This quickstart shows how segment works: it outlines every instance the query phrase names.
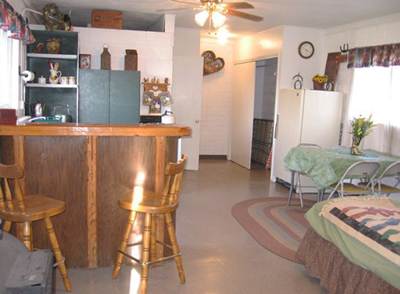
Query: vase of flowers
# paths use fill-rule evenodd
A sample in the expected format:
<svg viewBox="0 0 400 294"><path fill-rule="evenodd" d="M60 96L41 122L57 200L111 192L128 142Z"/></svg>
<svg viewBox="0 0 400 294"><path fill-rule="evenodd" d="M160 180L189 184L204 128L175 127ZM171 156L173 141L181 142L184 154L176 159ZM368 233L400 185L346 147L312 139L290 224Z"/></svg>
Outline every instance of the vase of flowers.
<svg viewBox="0 0 400 294"><path fill-rule="evenodd" d="M367 136L374 130L371 129L375 126L373 123L372 118L372 114L367 118L363 117L355 118L350 122L351 124L351 130L350 134L352 134L352 146L350 149L352 155L363 155L364 153L359 150L359 146L363 138Z"/></svg>

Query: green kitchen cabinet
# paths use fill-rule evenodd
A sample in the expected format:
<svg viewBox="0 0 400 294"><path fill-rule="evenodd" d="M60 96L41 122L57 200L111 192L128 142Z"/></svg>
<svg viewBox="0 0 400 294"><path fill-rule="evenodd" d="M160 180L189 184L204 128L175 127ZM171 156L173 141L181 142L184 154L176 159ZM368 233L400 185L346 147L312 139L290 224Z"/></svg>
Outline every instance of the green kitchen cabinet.
<svg viewBox="0 0 400 294"><path fill-rule="evenodd" d="M139 123L140 113L140 71L95 70L80 69L80 83L79 122L86 123L110 123L133 124Z"/></svg>

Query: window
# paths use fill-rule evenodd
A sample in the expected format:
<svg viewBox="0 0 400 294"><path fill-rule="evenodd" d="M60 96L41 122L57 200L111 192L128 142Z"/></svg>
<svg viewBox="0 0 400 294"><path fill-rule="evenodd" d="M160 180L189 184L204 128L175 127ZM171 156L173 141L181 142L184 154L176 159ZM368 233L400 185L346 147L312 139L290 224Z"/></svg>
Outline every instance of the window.
<svg viewBox="0 0 400 294"><path fill-rule="evenodd" d="M352 87L350 94L349 111L348 119L360 116L368 117L372 113L373 120L377 125L371 135L364 139L363 148L370 148L378 151L387 152L400 155L400 142L399 144L400 131L400 66L393 66L389 67L378 67L358 68L354 69Z"/></svg>
<svg viewBox="0 0 400 294"><path fill-rule="evenodd" d="M19 109L19 99L22 95L20 79L18 72L18 67L20 63L20 58L21 42L7 37L9 33L2 30L0 30L0 107L9 107Z"/></svg>

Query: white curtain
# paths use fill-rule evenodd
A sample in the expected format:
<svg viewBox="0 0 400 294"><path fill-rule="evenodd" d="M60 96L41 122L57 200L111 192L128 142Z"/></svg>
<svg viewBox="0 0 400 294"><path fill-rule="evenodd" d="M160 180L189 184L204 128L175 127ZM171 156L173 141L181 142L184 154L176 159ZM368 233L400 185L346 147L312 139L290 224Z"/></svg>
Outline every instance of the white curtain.
<svg viewBox="0 0 400 294"><path fill-rule="evenodd" d="M349 95L349 106L347 116L348 120L344 122L343 135L343 145L350 146L351 144L350 125L349 121L354 117L362 116L367 117L372 114L374 123L377 125L369 136L363 139L361 146L362 149L372 149L400 156L400 66L394 66L390 67L378 67L360 68L352 69L353 73L351 88Z"/></svg>
<svg viewBox="0 0 400 294"><path fill-rule="evenodd" d="M0 107L5 107L17 109L20 108L19 100L22 100L21 81L18 72L18 67L20 63L20 52L21 48L20 41L14 39L8 38L9 32L5 32L0 29Z"/></svg>

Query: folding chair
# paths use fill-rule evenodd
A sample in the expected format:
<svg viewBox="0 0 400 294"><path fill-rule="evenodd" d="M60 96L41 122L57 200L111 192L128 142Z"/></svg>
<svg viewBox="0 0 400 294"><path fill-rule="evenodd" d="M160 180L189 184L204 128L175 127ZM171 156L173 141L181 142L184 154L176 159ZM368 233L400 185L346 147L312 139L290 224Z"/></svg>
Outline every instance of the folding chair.
<svg viewBox="0 0 400 294"><path fill-rule="evenodd" d="M392 193L399 193L400 191L398 187L400 183L400 161L397 161L386 168L386 169L379 177L376 182L379 196L382 196L382 194L390 195ZM397 181L395 185L394 186L390 186L385 184L382 184L382 179L384 179L385 178L392 178L396 180Z"/></svg>
<svg viewBox="0 0 400 294"><path fill-rule="evenodd" d="M375 161L361 161L357 162L350 166L338 182L329 186L333 189L328 199L332 198L335 192L339 193L339 197L343 197L349 195L362 195L367 194L374 193L374 186L373 182L375 177L378 172L380 167L380 163ZM356 178L360 179L365 183L362 185L356 185L352 183L352 179ZM346 182L344 181L350 179L350 182Z"/></svg>

